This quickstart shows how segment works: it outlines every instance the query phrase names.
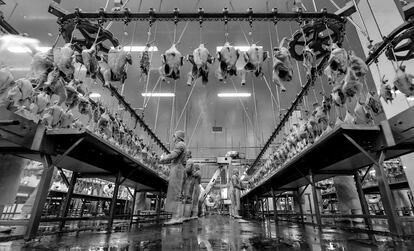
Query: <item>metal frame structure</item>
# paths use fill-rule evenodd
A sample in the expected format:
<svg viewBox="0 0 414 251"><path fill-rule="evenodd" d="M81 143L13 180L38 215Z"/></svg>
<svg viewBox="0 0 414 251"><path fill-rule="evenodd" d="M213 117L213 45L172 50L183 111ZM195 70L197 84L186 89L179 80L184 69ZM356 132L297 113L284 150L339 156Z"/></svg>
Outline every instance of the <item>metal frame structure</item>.
<svg viewBox="0 0 414 251"><path fill-rule="evenodd" d="M63 230L66 221L81 220L96 220L92 217L83 217L79 218L67 217L68 210L73 194L73 189L78 178L97 177L110 181L115 181L116 189L121 185L133 187L138 191L155 191L161 194L166 192L168 184L166 180L150 169L121 150L88 131L76 129L59 129L47 130L44 126L39 125L4 108L0 108L0 154L11 154L20 157L43 162L44 168L40 181L25 236L28 241L36 236L40 222L60 222L59 229ZM55 167L73 171L68 190L59 218L45 219L41 218L42 213L49 190L53 173ZM112 230L113 219L117 217L114 210L118 192L114 192L111 204L111 209L109 217L99 218L108 220L108 231Z"/></svg>
<svg viewBox="0 0 414 251"><path fill-rule="evenodd" d="M201 7L197 13L180 13L178 8L174 8L173 12L169 13L158 13L151 7L148 13L131 13L128 8L118 12L107 12L102 8L97 12L83 12L79 9L76 9L74 13L68 14L59 18L59 23L71 22L82 19L86 19L90 21L106 22L107 21L122 21L126 22L135 21L149 21L153 22L158 21L176 22L181 21L194 21L198 22L211 21L247 21L251 22L262 21L272 21L276 22L281 21L308 21L321 20L332 23L345 23L346 19L338 15L332 13L328 13L326 9L320 12L314 12L316 13L297 11L299 12L287 12L283 13L279 12L277 8L273 8L271 13L254 13L252 8L249 8L247 12L241 13L230 13L227 8L224 8L222 13L205 13ZM58 9L56 4L51 4L49 8L49 12L56 15L54 12Z"/></svg>
<svg viewBox="0 0 414 251"><path fill-rule="evenodd" d="M152 130L138 114L118 91L115 87L110 84L107 88L111 93L125 109L130 113L132 117L134 117L139 125L150 137L165 153L169 153L168 149L165 145ZM49 7L48 12L58 17L58 22L61 26L61 20L70 15L68 12L63 9L56 3L52 2ZM98 76L99 80L104 83L103 77L99 72Z"/></svg>
<svg viewBox="0 0 414 251"><path fill-rule="evenodd" d="M318 198L316 194L316 182L340 175L353 175L361 203L362 215L321 215L318 206L313 206L314 212L309 215L316 218L316 225L322 228L322 218L364 218L369 233L379 233L373 230L370 218L386 218L389 226L389 234L393 236L403 236L404 234L394 203L387 177L383 168L383 160L394 158L414 152L414 133L413 126L414 108L410 108L388 120L382 121L379 126L366 127L352 126L343 126L337 127L329 133L323 136L311 146L296 156L254 188L242 196L242 200L245 202L252 198L266 194L270 191L273 198L287 190L295 190L306 185L311 185L312 189L313 204L318 205ZM370 215L361 184L362 180L356 171L372 164L376 171L381 198L386 215L382 216Z"/></svg>

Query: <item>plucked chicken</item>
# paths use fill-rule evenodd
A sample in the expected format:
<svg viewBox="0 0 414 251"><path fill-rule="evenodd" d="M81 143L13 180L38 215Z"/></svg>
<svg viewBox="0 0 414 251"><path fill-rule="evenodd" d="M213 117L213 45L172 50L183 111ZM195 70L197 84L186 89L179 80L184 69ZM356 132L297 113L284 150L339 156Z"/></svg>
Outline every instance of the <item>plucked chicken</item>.
<svg viewBox="0 0 414 251"><path fill-rule="evenodd" d="M241 84L245 86L246 80L246 73L249 72L253 72L256 77L258 77L262 75L263 74L262 70L262 66L263 62L267 59L268 55L268 53L264 51L263 52L263 47L252 44L248 50L247 52L243 53L243 56L245 64L243 68L241 70L242 77Z"/></svg>
<svg viewBox="0 0 414 251"><path fill-rule="evenodd" d="M219 52L217 52L217 58L219 62L219 67L216 72L219 81L224 81L229 76L235 76L237 75L237 71L236 64L238 59L240 55L240 51L236 49L235 48L235 47L230 45L230 43L226 42Z"/></svg>
<svg viewBox="0 0 414 251"><path fill-rule="evenodd" d="M165 82L166 78L170 78L174 80L176 80L180 78L180 68L183 64L183 58L182 54L178 51L175 44L173 44L170 49L166 50L164 54L161 57L162 61L162 65L159 69L159 72L161 76L161 79Z"/></svg>
<svg viewBox="0 0 414 251"><path fill-rule="evenodd" d="M207 48L205 48L204 44L200 44L199 47L194 50L192 55L187 55L187 59L192 65L192 71L188 73L188 76L187 85L191 86L194 82L197 79L201 77L203 86L204 85L206 85L208 81L209 68L208 64L212 64L213 63L213 59L209 52Z"/></svg>

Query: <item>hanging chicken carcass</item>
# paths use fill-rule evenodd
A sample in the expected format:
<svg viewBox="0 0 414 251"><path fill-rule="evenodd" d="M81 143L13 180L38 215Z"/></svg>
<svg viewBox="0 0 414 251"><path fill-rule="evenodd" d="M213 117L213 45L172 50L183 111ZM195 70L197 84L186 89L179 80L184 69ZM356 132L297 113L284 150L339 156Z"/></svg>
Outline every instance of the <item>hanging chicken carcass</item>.
<svg viewBox="0 0 414 251"><path fill-rule="evenodd" d="M267 59L268 55L268 53L264 51L263 52L263 47L252 44L248 50L247 52L243 53L243 57L245 62L245 64L241 71L242 76L241 85L245 85L246 81L246 73L249 72L253 72L256 77L258 77L262 75L263 74L262 70L262 66L263 62Z"/></svg>
<svg viewBox="0 0 414 251"><path fill-rule="evenodd" d="M94 43L91 47L91 48L83 50L81 54L83 63L86 69L86 74L93 79L96 79L96 76L99 70L99 65L97 57L97 53L96 46Z"/></svg>
<svg viewBox="0 0 414 251"><path fill-rule="evenodd" d="M12 104L14 107L20 109L25 107L29 108L31 103L31 99L34 94L34 90L32 84L28 79L22 78L15 81L16 82L14 86L8 91L7 98Z"/></svg>
<svg viewBox="0 0 414 251"><path fill-rule="evenodd" d="M51 49L46 52L38 52L33 56L31 64L31 74L30 78L35 84L37 89L43 88L43 84L47 81L47 79L49 72L53 70L54 66L54 56L53 49Z"/></svg>
<svg viewBox="0 0 414 251"><path fill-rule="evenodd" d="M30 110L33 114L38 115L40 115L46 110L50 103L50 97L45 92L41 91L42 92L37 92L33 97L33 101L30 105Z"/></svg>
<svg viewBox="0 0 414 251"><path fill-rule="evenodd" d="M164 54L161 57L162 61L162 65L159 69L159 72L161 76L161 79L165 82L166 78L170 78L174 80L176 80L180 78L180 68L183 64L183 58L182 54L178 51L175 44L173 44L170 49L166 50Z"/></svg>
<svg viewBox="0 0 414 251"><path fill-rule="evenodd" d="M12 88L15 82L14 81L14 77L8 68L4 67L1 67L0 70L0 106L2 106L6 100L9 89Z"/></svg>
<svg viewBox="0 0 414 251"><path fill-rule="evenodd" d="M341 86L337 86L332 89L331 97L333 102L336 106L341 106L345 104L346 100L345 94L344 94L342 89Z"/></svg>
<svg viewBox="0 0 414 251"><path fill-rule="evenodd" d="M311 76L313 68L314 69L316 69L317 65L316 64L316 55L312 49L308 47L310 46L306 45L303 51L303 66L305 67L307 76Z"/></svg>
<svg viewBox="0 0 414 251"><path fill-rule="evenodd" d="M64 112L61 106L56 103L54 105L48 108L42 118L42 122L46 127L51 128L56 128L60 126L61 119Z"/></svg>
<svg viewBox="0 0 414 251"><path fill-rule="evenodd" d="M104 81L104 85L105 87L109 87L112 80L112 76L111 69L108 63L108 55L103 55L100 57L99 64L99 69L101 74L102 74Z"/></svg>
<svg viewBox="0 0 414 251"><path fill-rule="evenodd" d="M394 81L394 87L402 93L404 93L407 97L412 96L414 95L414 86L413 81L414 75L410 74L406 72L406 66L404 65L399 65L401 66L397 69L396 74Z"/></svg>
<svg viewBox="0 0 414 251"><path fill-rule="evenodd" d="M358 124L367 125L365 124L370 124L372 120L372 117L368 110L366 109L366 105L365 103L361 103L360 100L357 100L357 103L354 109L355 119L355 123Z"/></svg>
<svg viewBox="0 0 414 251"><path fill-rule="evenodd" d="M391 86L388 82L388 79L385 79L385 74L381 79L380 95L384 100L386 103L390 102L391 104L394 99L392 91L392 87Z"/></svg>
<svg viewBox="0 0 414 251"><path fill-rule="evenodd" d="M368 67L364 61L360 58L355 55L353 51L352 50L349 54L348 65L349 63L349 68L351 68L355 73L355 74L358 78L362 78L365 77L368 71Z"/></svg>
<svg viewBox="0 0 414 251"><path fill-rule="evenodd" d="M237 75L237 71L236 64L238 59L240 55L240 51L236 49L235 48L235 47L230 45L230 43L226 42L219 52L217 52L217 56L219 63L219 67L216 72L218 80L220 81L224 81L229 76L235 76Z"/></svg>
<svg viewBox="0 0 414 251"><path fill-rule="evenodd" d="M150 69L150 63L151 65L149 51L151 47L151 45L149 44L147 44L143 52L142 53L140 60L140 65L141 75L143 75L148 76Z"/></svg>
<svg viewBox="0 0 414 251"><path fill-rule="evenodd" d="M350 66L347 70L347 72L342 88L343 93L349 98L351 98L360 93L363 87L363 85L360 79L357 75L358 72L354 71Z"/></svg>
<svg viewBox="0 0 414 251"><path fill-rule="evenodd" d="M340 84L345 77L346 73L347 73L348 61L348 54L345 49L339 47L337 44L333 43L331 47L331 52L330 57L328 61L328 65L324 72L327 76L330 83L334 85Z"/></svg>
<svg viewBox="0 0 414 251"><path fill-rule="evenodd" d="M75 60L75 56L74 51L72 47L72 44L68 43L63 46L63 47L55 49L53 53L54 63L57 68L63 73L67 80L68 79L72 79L74 74L75 69L74 64Z"/></svg>
<svg viewBox="0 0 414 251"><path fill-rule="evenodd" d="M132 57L130 53L125 51L121 46L117 46L119 47L111 48L108 54L108 61L107 61L112 73L111 77L112 81L119 81L123 84L127 77L126 68L127 64L133 65L132 64Z"/></svg>
<svg viewBox="0 0 414 251"><path fill-rule="evenodd" d="M60 76L60 69L56 68L48 74L47 81L44 83L43 90L50 95L56 95L60 98L59 99L58 103L59 105L65 102L67 98L67 94L64 81Z"/></svg>
<svg viewBox="0 0 414 251"><path fill-rule="evenodd" d="M291 55L289 51L286 47L282 47L287 38L283 38L281 42L279 47L275 47L273 50L273 72L272 76L273 82L281 88L281 91L285 92L286 88L283 82L289 82L292 80L293 76L293 71Z"/></svg>
<svg viewBox="0 0 414 251"><path fill-rule="evenodd" d="M194 82L197 79L201 77L203 86L204 85L206 85L208 81L209 68L208 64L212 64L213 62L213 58L210 54L207 48L205 48L204 44L200 44L199 47L194 50L192 55L187 55L187 59L192 65L192 71L188 73L188 76L187 85L191 86Z"/></svg>
<svg viewBox="0 0 414 251"><path fill-rule="evenodd" d="M71 128L71 127L74 122L74 117L71 111L70 110L65 112L63 112L60 121L60 128Z"/></svg>

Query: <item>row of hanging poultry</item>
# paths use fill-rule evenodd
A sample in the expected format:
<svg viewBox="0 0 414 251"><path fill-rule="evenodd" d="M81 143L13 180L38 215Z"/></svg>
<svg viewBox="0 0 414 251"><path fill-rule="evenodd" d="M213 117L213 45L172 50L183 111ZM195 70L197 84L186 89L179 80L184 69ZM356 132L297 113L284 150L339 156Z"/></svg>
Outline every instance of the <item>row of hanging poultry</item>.
<svg viewBox="0 0 414 251"><path fill-rule="evenodd" d="M101 101L95 101L91 99L83 81L74 78L75 67L74 62L85 62L84 66L92 73L89 55L90 51L86 50L78 55L69 43L61 48L53 48L45 52L37 52L33 55L30 72L25 78L15 79L9 68L5 66L0 67L0 107L5 107L19 115L35 122L43 124L50 129L70 128L79 129L85 128L106 140L135 159L141 161L164 177L168 177L168 168L158 164L159 157L151 147L144 143L143 139L136 134L134 128L128 128L127 124L117 112L111 112L110 108L103 105ZM117 68L113 68L115 74Z"/></svg>
<svg viewBox="0 0 414 251"><path fill-rule="evenodd" d="M332 86L332 91L330 95L324 95L321 104L314 104L314 108L310 115L306 115L299 119L298 123L293 124L288 133L284 133L283 141L278 146L273 148L264 163L253 176L249 179L249 189L257 185L267 177L272 174L303 150L309 147L316 142L323 136L331 131L333 127L345 124L350 125L371 125L374 123L373 118L383 112L382 106L379 98L383 98L385 102L392 102L394 95L392 92L398 90L408 97L414 95L414 85L412 81L414 76L405 71L405 66L401 64L396 70L396 75L393 82L393 88L383 76L379 96L376 90L370 91L364 94L363 87L364 78L368 72L368 68L364 61L356 56L351 52L350 53L334 44L332 44L330 57L326 68L324 72ZM337 116L335 122L329 118L330 112L333 107L336 109ZM349 108L349 104L353 98L357 100L353 112ZM346 109L345 116L341 118L338 110L342 108ZM305 57L304 62L306 68L307 62Z"/></svg>

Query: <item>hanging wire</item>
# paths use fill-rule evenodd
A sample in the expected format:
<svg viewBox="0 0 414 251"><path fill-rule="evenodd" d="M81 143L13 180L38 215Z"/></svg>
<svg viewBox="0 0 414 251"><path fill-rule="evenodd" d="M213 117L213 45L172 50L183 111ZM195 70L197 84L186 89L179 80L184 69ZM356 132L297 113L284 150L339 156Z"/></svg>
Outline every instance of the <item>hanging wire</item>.
<svg viewBox="0 0 414 251"><path fill-rule="evenodd" d="M381 30L377 20L375 16L371 5L369 0L367 0L367 3L369 8L374 21L381 37L381 38L385 38L384 37Z"/></svg>
<svg viewBox="0 0 414 251"><path fill-rule="evenodd" d="M202 114L200 111L198 118L196 122L196 124L193 130L193 132L190 137L187 143L187 147L189 148L194 135L195 135L195 133L198 127L199 123L201 119Z"/></svg>
<svg viewBox="0 0 414 251"><path fill-rule="evenodd" d="M254 104L255 118L256 128L258 132L256 133L259 133L259 123L258 119L257 104L256 99L255 86L254 81L252 76L251 81L252 85L253 99Z"/></svg>
<svg viewBox="0 0 414 251"><path fill-rule="evenodd" d="M52 49L55 48L55 47L57 44L61 36L61 33L59 33L52 46Z"/></svg>
<svg viewBox="0 0 414 251"><path fill-rule="evenodd" d="M169 138L171 138L171 135L173 134L172 129L174 117L175 115L174 116L175 112L174 114L175 108L174 110L175 106L175 96L174 94L172 101L171 110L171 116L169 128L170 128L170 133ZM173 92L175 94L176 90L177 82L175 79L174 83L174 87ZM171 140L173 139L171 139L169 139Z"/></svg>
<svg viewBox="0 0 414 251"><path fill-rule="evenodd" d="M147 44L149 43L151 34L152 20L149 23L149 27L147 35ZM150 81L151 70L150 70L147 77L145 87L145 93L149 92L148 91L149 79ZM151 43L155 43L157 37L158 23L155 23L154 34L154 38ZM149 67L151 68L152 59L155 52L150 50L150 54L151 52L149 63L150 63ZM144 108L143 113L145 112L146 103L147 99L148 98L144 97L143 110ZM162 6L163 0L160 0L158 8L160 11Z"/></svg>
<svg viewBox="0 0 414 251"><path fill-rule="evenodd" d="M242 22L238 22L239 25L243 35L245 39L249 46L250 46L250 43L247 36L245 31L241 23ZM232 3L232 0L229 0L229 4L233 11L237 11L236 10Z"/></svg>
<svg viewBox="0 0 414 251"><path fill-rule="evenodd" d="M295 59L297 71L298 75L299 81L301 88L303 88L303 84L300 70L298 61L296 60ZM309 110L308 98L307 96L303 98L303 102L306 110ZM293 30L291 24L289 24L291 34L293 34Z"/></svg>
<svg viewBox="0 0 414 251"><path fill-rule="evenodd" d="M189 24L189 21L187 21L183 30L181 33L181 34L177 42L175 42L176 45L180 44L182 38L186 31ZM175 40L175 36L176 36L174 33L174 42Z"/></svg>
<svg viewBox="0 0 414 251"><path fill-rule="evenodd" d="M368 29L366 25L365 21L362 15L358 5L356 1L357 0L352 0L357 11L359 15L361 21L363 25L367 35L367 40L368 38L369 43L372 43L372 40L369 34Z"/></svg>
<svg viewBox="0 0 414 251"><path fill-rule="evenodd" d="M71 37L70 42L71 45L72 43L72 42L74 38L74 34L77 28L78 24L76 21ZM97 37L99 35L99 31L101 27L99 27L98 33Z"/></svg>
<svg viewBox="0 0 414 251"><path fill-rule="evenodd" d="M151 91L149 96L144 104L143 108L145 109L147 106L152 96L152 95L160 82L161 82L161 76L160 76L157 81L152 90Z"/></svg>
<svg viewBox="0 0 414 251"><path fill-rule="evenodd" d="M160 97L158 97L156 111L156 113L154 125L154 133L156 133L156 132L158 121L159 108L160 104ZM160 93L161 91L161 83L159 86L158 92Z"/></svg>
<svg viewBox="0 0 414 251"><path fill-rule="evenodd" d="M252 126L253 132L255 132L253 123L248 113L247 114L247 110L245 106L240 97L238 97L239 100L242 106L247 118L248 118L250 125ZM232 79L231 77L230 79L237 94L238 92L238 91L235 85L233 80ZM255 133L253 133L256 138L256 140L260 142L260 137Z"/></svg>
<svg viewBox="0 0 414 251"><path fill-rule="evenodd" d="M189 95L182 110L178 120L176 123L175 131L178 127L182 117L188 105L190 99L194 90L195 86L196 86L198 81L196 80L193 86L192 87Z"/></svg>

